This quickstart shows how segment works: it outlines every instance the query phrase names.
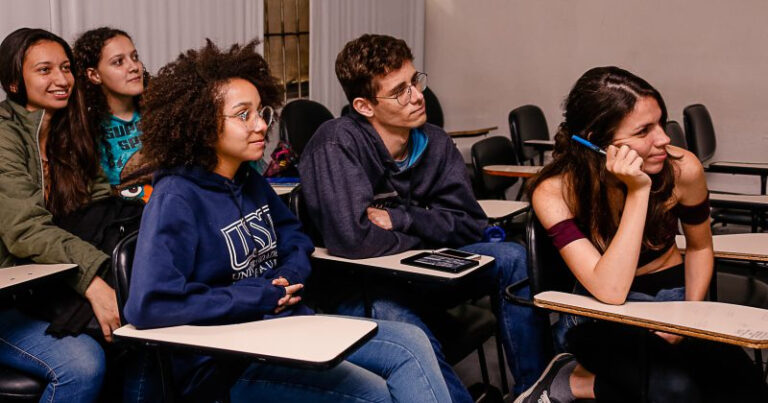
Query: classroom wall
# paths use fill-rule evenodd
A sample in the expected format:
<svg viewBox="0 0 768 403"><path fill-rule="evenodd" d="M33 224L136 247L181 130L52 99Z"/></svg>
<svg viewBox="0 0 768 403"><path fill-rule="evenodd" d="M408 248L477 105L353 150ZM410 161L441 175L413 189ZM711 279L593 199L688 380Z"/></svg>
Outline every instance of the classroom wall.
<svg viewBox="0 0 768 403"><path fill-rule="evenodd" d="M618 65L643 77L660 90L668 106L670 118L682 122L682 110L687 104L704 103L712 114L719 145L714 159L725 160L768 161L768 116L764 111L768 105L768 2L757 0L728 1L676 0L617 1L613 0L426 0L425 70L429 75L429 85L438 95L445 113L447 130L497 125L499 135L509 135L507 116L511 108L530 103L541 106L546 116L552 133L561 119L561 102L579 76L589 68L601 65ZM757 178L709 174L710 188L758 193ZM464 140L459 145L466 154L471 142Z"/></svg>

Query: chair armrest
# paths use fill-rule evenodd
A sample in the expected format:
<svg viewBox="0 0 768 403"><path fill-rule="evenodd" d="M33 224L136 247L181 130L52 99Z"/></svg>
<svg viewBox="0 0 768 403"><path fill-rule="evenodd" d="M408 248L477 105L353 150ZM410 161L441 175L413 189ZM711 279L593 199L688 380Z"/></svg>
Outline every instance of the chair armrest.
<svg viewBox="0 0 768 403"><path fill-rule="evenodd" d="M511 303L523 306L535 307L533 300L529 298L518 297L515 293L521 289L529 285L529 281L527 277L514 283L506 287L504 294L504 298Z"/></svg>
<svg viewBox="0 0 768 403"><path fill-rule="evenodd" d="M452 131L448 132L449 136L454 138L469 137L474 137L487 134L491 131L498 129L498 126L489 127L469 130L457 131Z"/></svg>

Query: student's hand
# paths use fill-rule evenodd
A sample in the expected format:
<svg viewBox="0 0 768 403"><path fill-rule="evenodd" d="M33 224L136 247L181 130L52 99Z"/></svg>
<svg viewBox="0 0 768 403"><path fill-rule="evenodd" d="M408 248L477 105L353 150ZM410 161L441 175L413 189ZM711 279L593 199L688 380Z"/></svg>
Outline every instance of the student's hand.
<svg viewBox="0 0 768 403"><path fill-rule="evenodd" d="M289 281L283 277L281 276L272 280L272 285L286 287L290 285Z"/></svg>
<svg viewBox="0 0 768 403"><path fill-rule="evenodd" d="M286 294L278 302L277 307L274 312L275 314L279 313L288 307L296 304L301 301L301 297L294 295L300 291L303 287L303 284L293 284L285 287Z"/></svg>
<svg viewBox="0 0 768 403"><path fill-rule="evenodd" d="M645 187L650 187L651 183L651 179L642 169L643 161L636 152L626 145L621 145L619 148L610 144L606 150L606 169L626 185L629 191L636 190Z"/></svg>
<svg viewBox="0 0 768 403"><path fill-rule="evenodd" d="M120 321L115 291L100 277L96 276L85 291L85 296L91 305L98 323L99 323L105 339L108 343L113 341L112 332L120 327Z"/></svg>
<svg viewBox="0 0 768 403"><path fill-rule="evenodd" d="M670 344L674 345L678 344L682 341L684 337L679 335L657 331L652 332L666 341Z"/></svg>
<svg viewBox="0 0 768 403"><path fill-rule="evenodd" d="M392 230L392 224L391 219L387 211L385 210L372 207L367 207L367 215L370 221L375 225L383 229L388 230Z"/></svg>

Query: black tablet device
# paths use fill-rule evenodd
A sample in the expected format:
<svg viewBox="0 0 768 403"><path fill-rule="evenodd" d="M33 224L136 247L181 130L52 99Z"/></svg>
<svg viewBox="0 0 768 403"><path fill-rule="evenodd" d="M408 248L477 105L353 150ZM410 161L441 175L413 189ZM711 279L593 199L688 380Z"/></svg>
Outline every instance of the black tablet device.
<svg viewBox="0 0 768 403"><path fill-rule="evenodd" d="M453 273L458 273L470 268L479 265L478 261L469 259L461 258L435 252L424 252L402 259L400 263L414 266Z"/></svg>

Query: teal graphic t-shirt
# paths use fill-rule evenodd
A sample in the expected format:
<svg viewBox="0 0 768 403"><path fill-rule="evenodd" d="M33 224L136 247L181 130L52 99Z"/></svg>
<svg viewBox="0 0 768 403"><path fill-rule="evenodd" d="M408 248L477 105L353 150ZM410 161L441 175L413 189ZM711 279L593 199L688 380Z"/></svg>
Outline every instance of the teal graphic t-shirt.
<svg viewBox="0 0 768 403"><path fill-rule="evenodd" d="M103 131L102 139L99 143L101 158L101 164L106 175L111 185L115 186L121 183L121 174L123 169L134 154L141 149L142 144L139 137L141 132L138 128L138 124L140 120L140 114L136 111L130 121L126 121L114 116L110 116L109 120L102 125Z"/></svg>

